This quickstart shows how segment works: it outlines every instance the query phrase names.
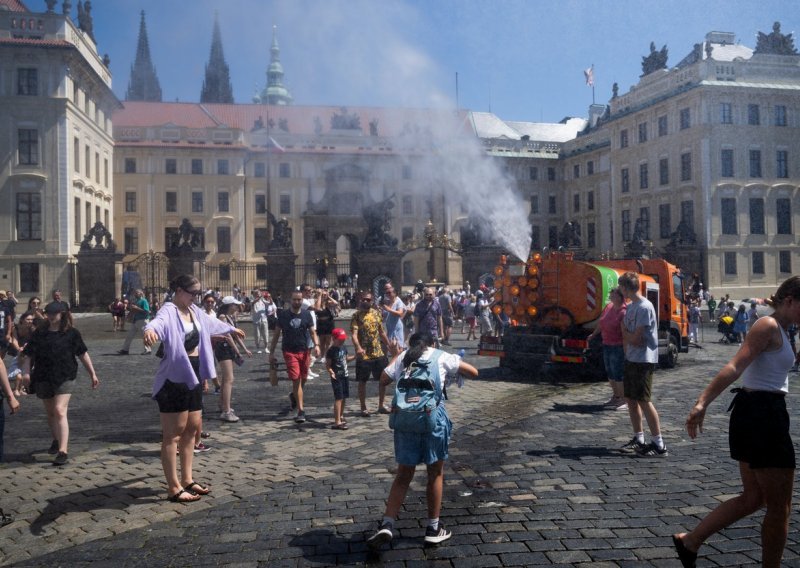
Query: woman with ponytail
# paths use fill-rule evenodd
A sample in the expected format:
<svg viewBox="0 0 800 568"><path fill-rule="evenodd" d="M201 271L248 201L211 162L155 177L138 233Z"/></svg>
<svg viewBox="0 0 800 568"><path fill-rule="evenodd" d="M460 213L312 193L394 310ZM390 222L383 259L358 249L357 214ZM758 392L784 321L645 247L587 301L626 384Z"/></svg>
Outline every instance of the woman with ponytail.
<svg viewBox="0 0 800 568"><path fill-rule="evenodd" d="M394 430L395 457L398 464L397 473L390 490L383 519L379 523L378 531L367 540L367 545L375 551L392 540L394 524L418 464L423 463L427 466L427 482L426 495L428 518L425 539L426 544L437 544L450 538L452 533L446 530L439 520L443 488L443 465L448 456L448 447L452 424L447 414L442 395L445 377L451 373L459 373L474 377L478 375L477 369L471 365L462 361L460 356L452 354L433 348L434 340L430 334L421 332L411 335L408 342L409 348L397 356L382 373L381 382L387 384L403 378L407 368L415 363L431 362L430 375L436 386L437 399L435 428L429 433L413 433Z"/></svg>

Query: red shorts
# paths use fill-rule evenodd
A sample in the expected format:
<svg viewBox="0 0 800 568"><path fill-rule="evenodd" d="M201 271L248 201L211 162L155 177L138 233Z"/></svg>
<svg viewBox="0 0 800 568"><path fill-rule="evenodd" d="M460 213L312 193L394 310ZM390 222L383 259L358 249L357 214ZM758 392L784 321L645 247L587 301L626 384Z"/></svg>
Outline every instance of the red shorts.
<svg viewBox="0 0 800 568"><path fill-rule="evenodd" d="M304 351L299 353L287 352L283 352L284 359L287 367L288 378L293 381L307 379L308 372L310 367L310 356L309 351Z"/></svg>

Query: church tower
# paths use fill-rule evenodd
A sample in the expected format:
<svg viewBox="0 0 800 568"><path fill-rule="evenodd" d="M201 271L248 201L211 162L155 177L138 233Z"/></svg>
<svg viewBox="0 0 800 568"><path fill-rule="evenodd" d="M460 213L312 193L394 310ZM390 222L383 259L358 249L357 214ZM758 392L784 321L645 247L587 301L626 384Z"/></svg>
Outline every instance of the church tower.
<svg viewBox="0 0 800 568"><path fill-rule="evenodd" d="M280 60L280 51L277 40L276 31L277 26L273 26L273 34L272 45L270 50L271 56L270 64L267 71L267 84L260 94L256 94L253 98L253 102L262 104L281 105L291 105L294 99L288 89L284 86L283 81L284 72Z"/></svg>
<svg viewBox="0 0 800 568"><path fill-rule="evenodd" d="M222 43L217 14L215 14L215 18L213 31L211 48L209 60L205 69L205 77L202 88L200 99L201 103L234 103L233 97L229 68L225 60L223 50Z"/></svg>
<svg viewBox="0 0 800 568"><path fill-rule="evenodd" d="M135 63L131 67L129 86L125 98L130 101L149 101L162 102L162 93L155 68L152 63L145 21L145 12L142 11Z"/></svg>

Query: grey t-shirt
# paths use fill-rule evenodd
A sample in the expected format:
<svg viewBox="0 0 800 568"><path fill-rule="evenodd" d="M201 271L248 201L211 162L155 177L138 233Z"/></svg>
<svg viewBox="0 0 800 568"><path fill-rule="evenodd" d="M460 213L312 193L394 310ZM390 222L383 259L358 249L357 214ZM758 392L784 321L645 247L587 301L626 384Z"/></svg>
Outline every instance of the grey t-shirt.
<svg viewBox="0 0 800 568"><path fill-rule="evenodd" d="M635 301L628 305L623 323L628 332L634 332L637 328L644 327L645 345L639 346L627 345L625 357L627 361L645 363L658 363L657 318L653 304L644 297L639 301Z"/></svg>

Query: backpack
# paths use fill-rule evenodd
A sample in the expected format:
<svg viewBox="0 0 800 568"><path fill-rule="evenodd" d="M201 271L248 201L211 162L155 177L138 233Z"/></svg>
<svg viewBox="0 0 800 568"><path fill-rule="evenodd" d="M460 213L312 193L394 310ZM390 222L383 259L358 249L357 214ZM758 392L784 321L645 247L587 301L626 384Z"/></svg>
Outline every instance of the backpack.
<svg viewBox="0 0 800 568"><path fill-rule="evenodd" d="M437 421L437 409L442 400L441 379L438 375L438 362L441 352L435 351L433 356L427 360L419 360L412 363L405 370L403 376L397 383L392 403L392 411L389 417L389 428L401 432L424 434L433 432Z"/></svg>

